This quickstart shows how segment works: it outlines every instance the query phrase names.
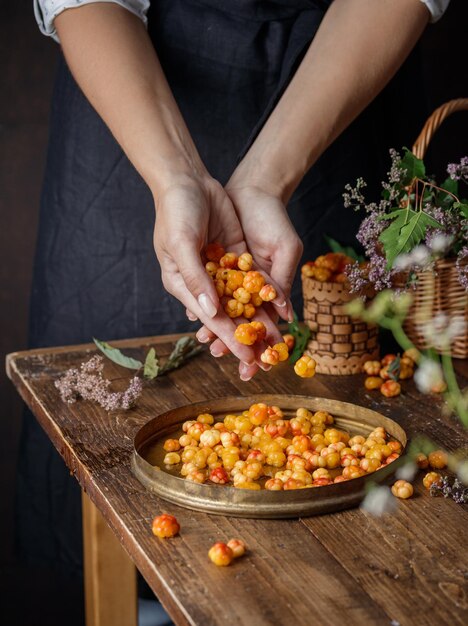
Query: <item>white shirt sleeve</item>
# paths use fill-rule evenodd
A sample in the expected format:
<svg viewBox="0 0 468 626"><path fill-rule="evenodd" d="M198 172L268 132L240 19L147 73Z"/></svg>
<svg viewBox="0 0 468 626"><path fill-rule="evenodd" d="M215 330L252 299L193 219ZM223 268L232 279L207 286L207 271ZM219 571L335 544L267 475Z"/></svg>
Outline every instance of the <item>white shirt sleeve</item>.
<svg viewBox="0 0 468 626"><path fill-rule="evenodd" d="M434 23L440 19L447 9L450 2L450 0L421 0L426 6L431 14L431 22Z"/></svg>
<svg viewBox="0 0 468 626"><path fill-rule="evenodd" d="M62 12L67 9L73 8L97 2L108 2L120 5L140 18L146 25L147 21L146 14L150 4L150 0L33 0L35 17L42 34L53 37L58 43L59 39L54 24L55 18Z"/></svg>

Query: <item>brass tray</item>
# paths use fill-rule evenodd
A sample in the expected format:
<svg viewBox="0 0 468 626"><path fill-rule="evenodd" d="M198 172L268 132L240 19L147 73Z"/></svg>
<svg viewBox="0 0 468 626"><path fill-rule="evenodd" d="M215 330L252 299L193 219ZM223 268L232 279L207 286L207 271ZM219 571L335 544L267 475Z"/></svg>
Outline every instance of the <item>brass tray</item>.
<svg viewBox="0 0 468 626"><path fill-rule="evenodd" d="M226 397L179 407L162 414L146 423L135 435L131 470L144 486L162 498L181 507L204 511L208 513L238 517L272 519L301 517L338 511L358 505L364 496L367 476L323 487L285 491L247 490L227 486L194 483L179 476L178 469L172 470L163 465L164 452L163 443L170 436L180 437L182 422L196 418L199 414L208 412L214 415L216 421L220 421L229 413L240 413L252 404L260 402L279 406L287 417L291 417L297 408L304 407L314 411L324 409L333 415L337 426L355 434L368 435L376 426L383 426L389 435L400 442L404 449L407 443L406 433L396 422L375 411L353 404L325 398L282 394ZM381 469L371 474L372 481L379 482L388 477L388 472Z"/></svg>

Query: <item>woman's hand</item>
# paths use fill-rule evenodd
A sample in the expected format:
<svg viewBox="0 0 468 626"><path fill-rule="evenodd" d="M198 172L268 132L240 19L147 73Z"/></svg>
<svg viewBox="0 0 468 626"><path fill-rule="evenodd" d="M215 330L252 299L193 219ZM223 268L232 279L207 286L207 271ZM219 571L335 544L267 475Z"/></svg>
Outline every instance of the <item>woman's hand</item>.
<svg viewBox="0 0 468 626"><path fill-rule="evenodd" d="M155 195L156 219L154 234L154 246L162 271L162 278L165 289L184 304L190 319L200 319L204 326L196 336L205 343L220 337L211 347L213 356L220 356L230 351L240 359L240 372L242 379L250 378L260 365L267 369L260 361L261 345L253 348L240 344L234 337L237 320L230 319L222 308L212 280L206 272L202 262L201 253L207 242L218 241L228 250L241 254L247 250L241 226L231 201L222 186L207 174L203 176L183 176L174 180ZM282 340L273 320L263 311L261 317L268 328L268 337L276 342ZM278 299L286 301L281 294Z"/></svg>

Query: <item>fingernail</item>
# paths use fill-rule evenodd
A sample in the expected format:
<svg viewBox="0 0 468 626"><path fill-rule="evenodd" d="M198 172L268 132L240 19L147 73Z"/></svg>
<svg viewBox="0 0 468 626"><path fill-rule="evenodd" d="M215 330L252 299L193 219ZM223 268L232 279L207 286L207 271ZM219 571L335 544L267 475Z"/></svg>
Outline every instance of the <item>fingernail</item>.
<svg viewBox="0 0 468 626"><path fill-rule="evenodd" d="M197 321L198 317L189 311L187 311L186 316L187 314L187 318L191 321Z"/></svg>
<svg viewBox="0 0 468 626"><path fill-rule="evenodd" d="M246 374L240 374L240 378L243 382L247 382L251 380L252 377Z"/></svg>
<svg viewBox="0 0 468 626"><path fill-rule="evenodd" d="M264 363L262 362L260 362L259 365L262 370L265 371L265 372L270 370L272 366Z"/></svg>
<svg viewBox="0 0 468 626"><path fill-rule="evenodd" d="M196 336L198 341L201 343L207 343L209 342L209 338L206 336L200 336L197 334Z"/></svg>
<svg viewBox="0 0 468 626"><path fill-rule="evenodd" d="M243 365L248 368L252 366L255 362L255 359L252 359L252 360L248 362L244 361L242 361L242 365Z"/></svg>
<svg viewBox="0 0 468 626"><path fill-rule="evenodd" d="M286 306L287 304L288 303L284 300L283 300L279 302L275 301L276 306L281 307L281 308Z"/></svg>
<svg viewBox="0 0 468 626"><path fill-rule="evenodd" d="M219 358L223 356L223 353L213 352L211 352L211 355L216 358Z"/></svg>
<svg viewBox="0 0 468 626"><path fill-rule="evenodd" d="M217 309L210 297L207 294L201 293L198 298L198 302L203 312L211 318L215 317L217 313Z"/></svg>

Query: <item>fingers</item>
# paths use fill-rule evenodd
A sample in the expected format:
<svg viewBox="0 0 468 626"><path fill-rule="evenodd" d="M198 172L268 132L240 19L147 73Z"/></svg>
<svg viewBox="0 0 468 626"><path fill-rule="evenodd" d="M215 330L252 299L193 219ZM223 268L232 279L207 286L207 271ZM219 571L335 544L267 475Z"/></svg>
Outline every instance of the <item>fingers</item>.
<svg viewBox="0 0 468 626"><path fill-rule="evenodd" d="M229 350L241 361L248 364L254 363L255 359L254 351L251 347L243 345L236 341L234 337L235 323L226 314L222 309L213 317L208 316L201 306L199 302L187 288L181 273L172 270L168 276L163 267L162 278L165 289L182 302L204 325L212 334L220 338ZM208 335L207 339L210 340Z"/></svg>
<svg viewBox="0 0 468 626"><path fill-rule="evenodd" d="M303 247L302 241L295 235L288 238L287 244L276 250L272 258L272 264L270 274L275 286L277 283L283 292L289 295L299 261L302 255ZM286 315L282 314L281 308L276 301L273 301L276 310L280 316L287 321L293 322L293 309L289 298L285 307L284 307Z"/></svg>
<svg viewBox="0 0 468 626"><path fill-rule="evenodd" d="M219 299L211 277L206 272L201 261L200 252L193 243L187 242L185 246L181 247L176 251L174 251L173 258L184 281L186 288L197 301L199 306L207 317L212 318L217 314L219 304Z"/></svg>
<svg viewBox="0 0 468 626"><path fill-rule="evenodd" d="M250 365L249 366L244 364L245 363L240 363L239 366L239 375L242 381L247 382L256 374L259 368L260 367L256 364Z"/></svg>
<svg viewBox="0 0 468 626"><path fill-rule="evenodd" d="M198 320L197 316L192 313L189 309L186 309L186 315L189 320L194 322Z"/></svg>

